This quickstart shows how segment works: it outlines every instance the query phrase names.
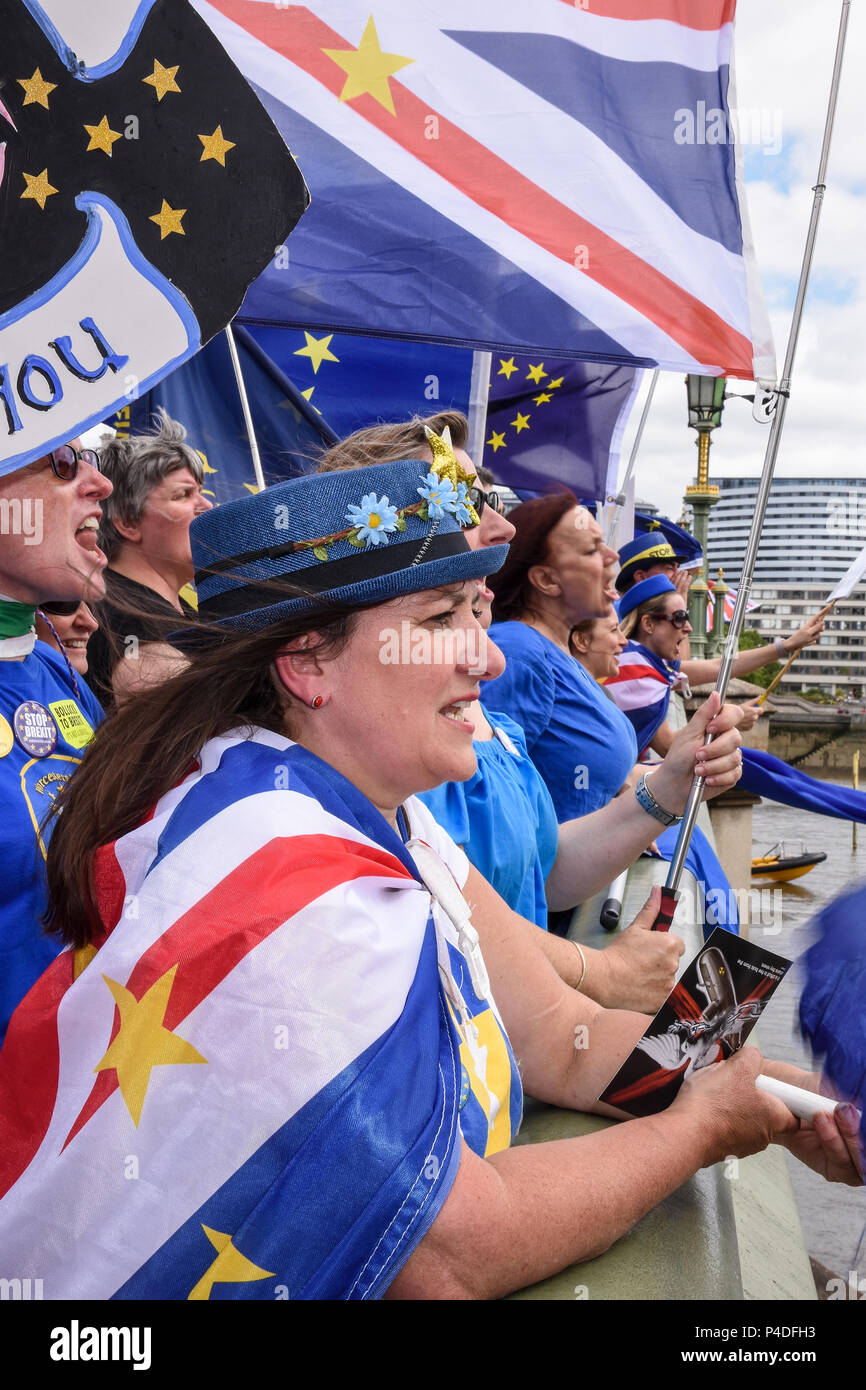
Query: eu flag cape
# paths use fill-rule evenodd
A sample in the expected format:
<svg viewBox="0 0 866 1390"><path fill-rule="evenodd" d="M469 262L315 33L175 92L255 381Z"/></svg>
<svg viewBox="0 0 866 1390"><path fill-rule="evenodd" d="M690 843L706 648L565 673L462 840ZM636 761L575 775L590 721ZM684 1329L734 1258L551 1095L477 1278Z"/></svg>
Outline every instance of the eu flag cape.
<svg viewBox="0 0 866 1390"><path fill-rule="evenodd" d="M653 0L649 5L597 0L586 6L552 0L383 0L372 14L367 0L315 0L303 5L257 0L196 0L198 8L258 92L305 172L312 207L293 237L288 267L270 266L249 291L241 314L247 321L339 329L493 348L744 377L775 376L771 336L758 282L745 202L742 161L731 123L734 0Z"/></svg>
<svg viewBox="0 0 866 1390"><path fill-rule="evenodd" d="M381 1295L435 1219L455 1177L463 1140L483 1155L509 1146L522 1112L519 1076L493 1001L476 993L449 920L432 901L398 835L347 779L287 739L258 728L211 740L188 777L159 801L151 819L99 852L95 875L105 935L97 951L61 953L15 1011L0 1058L0 1277L38 1269L46 1298L243 1299L370 1299ZM435 849L460 879L469 870L464 857L415 798L408 799L409 828Z"/></svg>

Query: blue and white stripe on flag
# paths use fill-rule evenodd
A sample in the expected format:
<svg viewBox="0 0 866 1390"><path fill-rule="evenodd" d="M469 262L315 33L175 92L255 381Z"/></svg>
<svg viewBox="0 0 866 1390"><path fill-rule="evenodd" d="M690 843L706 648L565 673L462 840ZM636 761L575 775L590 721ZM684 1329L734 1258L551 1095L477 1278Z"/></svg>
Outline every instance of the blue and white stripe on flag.
<svg viewBox="0 0 866 1390"><path fill-rule="evenodd" d="M107 936L92 959L66 950L57 958L14 1013L0 1059L0 1112L14 1137L0 1160L0 1276L38 1267L46 1298L365 1299L380 1296L434 1221L454 1179L463 1141L483 1155L510 1145L523 1105L519 1076L493 1000L473 993L450 919L434 906L398 836L366 798L318 758L277 735L258 730L211 740L192 773L159 801L152 818L100 852L94 870ZM409 798L409 823L463 880L469 866L424 807Z"/></svg>
<svg viewBox="0 0 866 1390"><path fill-rule="evenodd" d="M759 286L744 198L742 163L729 120L734 0L659 0L650 8L631 0L594 0L589 8L557 0L438 0L383 0L372 14L367 0L311 0L307 5L274 5L271 0L197 0L197 7L260 95L302 167L313 202L292 242L288 267L275 262L253 285L241 314L247 321L342 329L477 347L512 350L753 378L775 376L770 329ZM722 142L688 133L682 113L696 121L713 112L727 132Z"/></svg>

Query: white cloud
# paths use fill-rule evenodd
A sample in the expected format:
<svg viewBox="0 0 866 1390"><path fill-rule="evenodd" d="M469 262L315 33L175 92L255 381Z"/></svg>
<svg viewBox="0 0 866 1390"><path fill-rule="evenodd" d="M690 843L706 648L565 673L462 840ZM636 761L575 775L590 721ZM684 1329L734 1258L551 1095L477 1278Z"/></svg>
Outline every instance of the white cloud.
<svg viewBox="0 0 866 1390"><path fill-rule="evenodd" d="M819 227L811 281L792 378L792 389L776 472L778 476L850 477L866 475L866 446L858 405L866 370L866 166L862 140L862 74L866 67L866 23L852 6L824 203ZM740 110L780 110L783 136L780 154L750 159L747 170L749 204L760 272L765 283L780 369L789 333L793 295L803 255L827 105L840 8L836 0L739 0L736 31L737 104ZM637 491L677 518L684 493L696 470L695 435L686 428L686 397L682 376L662 373L637 463ZM749 403L729 401L711 452L712 473L737 477L761 472L768 429L753 422ZM827 285L850 287L846 303L834 303L826 295ZM749 384L731 381L729 391L748 392ZM623 456L627 457L635 416Z"/></svg>

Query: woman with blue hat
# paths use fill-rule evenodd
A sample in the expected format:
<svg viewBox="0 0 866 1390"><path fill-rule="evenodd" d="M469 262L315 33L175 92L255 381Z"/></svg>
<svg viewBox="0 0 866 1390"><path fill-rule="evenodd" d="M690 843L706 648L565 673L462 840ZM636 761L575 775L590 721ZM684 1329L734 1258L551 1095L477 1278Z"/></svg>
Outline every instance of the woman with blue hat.
<svg viewBox="0 0 866 1390"><path fill-rule="evenodd" d="M633 585L616 604L622 629L629 642L618 658L619 673L606 682L605 689L634 726L641 755L650 747L664 757L670 747L674 735L666 719L671 691L681 686L686 694L690 686L716 681L722 658L680 660L679 653L692 630L681 594L667 576L658 573ZM822 616L808 618L802 627L788 637L754 649L741 651L734 660L731 673L739 678L818 640L825 624ZM742 706L747 717L742 727L751 727L759 715L754 706Z"/></svg>
<svg viewBox="0 0 866 1390"><path fill-rule="evenodd" d="M48 1298L275 1299L498 1296L602 1250L701 1165L760 1149L775 1137L800 1146L794 1116L753 1084L764 1061L751 1048L688 1081L668 1111L584 1138L512 1150L524 1087L556 1104L588 1110L647 1025L645 1015L602 1009L562 982L525 930L414 797L417 791L473 772L472 729L464 710L502 661L492 644L478 662L475 581L501 564L505 548L472 551L461 529L473 520L464 486L414 461L296 479L198 517L191 531L203 623L187 669L110 716L64 794L49 858L51 920L69 946L15 1012L0 1063L0 1097L15 1116L15 1141L1 1156L0 1246L9 1270L38 1267ZM856 1171L835 1125L820 1153L852 1182ZM714 748L720 776L732 775L737 753ZM393 633L406 632L410 659L394 661ZM577 1027L592 1028L592 1048L574 1049Z"/></svg>

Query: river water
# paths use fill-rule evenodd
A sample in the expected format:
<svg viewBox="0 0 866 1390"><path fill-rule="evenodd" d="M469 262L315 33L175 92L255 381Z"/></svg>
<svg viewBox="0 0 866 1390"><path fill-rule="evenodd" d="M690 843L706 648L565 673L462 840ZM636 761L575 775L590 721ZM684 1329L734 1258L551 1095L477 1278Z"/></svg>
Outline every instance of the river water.
<svg viewBox="0 0 866 1390"><path fill-rule="evenodd" d="M753 812L753 847L757 855L779 840L803 841L808 851L824 851L828 858L802 878L784 886L768 884L760 901L753 899L752 916L761 918L750 930L753 938L794 962L810 944L809 922L826 903L859 880L866 881L866 825L857 826L857 849L852 849L852 827L849 823L763 801ZM829 1183L787 1156L807 1248L811 1256L845 1279L857 1268L860 1278L866 1277L866 1240L862 1240L866 1226L866 1191ZM811 1069L815 1064L799 1033L796 1016L802 977L795 967L777 989L760 1023L760 1043L765 1055ZM837 770L825 779L850 786L852 782Z"/></svg>

